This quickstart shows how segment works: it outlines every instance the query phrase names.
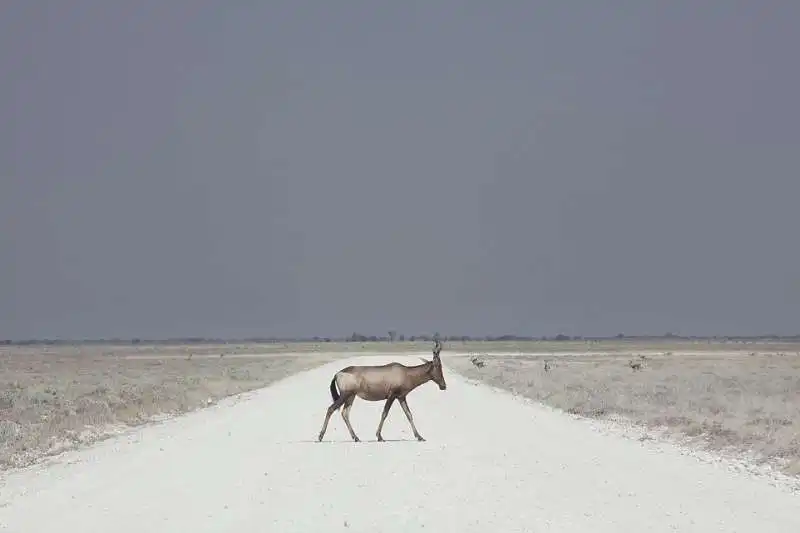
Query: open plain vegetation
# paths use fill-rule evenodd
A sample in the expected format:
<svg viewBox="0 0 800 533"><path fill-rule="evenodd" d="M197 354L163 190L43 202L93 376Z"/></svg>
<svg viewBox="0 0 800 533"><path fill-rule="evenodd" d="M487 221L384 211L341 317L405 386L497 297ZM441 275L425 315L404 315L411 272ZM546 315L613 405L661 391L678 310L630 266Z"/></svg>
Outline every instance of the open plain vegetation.
<svg viewBox="0 0 800 533"><path fill-rule="evenodd" d="M788 343L635 343L586 344L569 342L555 348L518 350L519 354L496 355L489 350L473 350L466 356L452 357L444 363L463 375L582 417L622 421L642 427L644 436L649 431L682 441L694 447L747 459L751 462L771 465L784 473L796 476L800 473L800 345Z"/></svg>
<svg viewBox="0 0 800 533"><path fill-rule="evenodd" d="M340 357L342 353L264 354L257 347L195 346L37 346L7 347L0 349L0 469L28 466L49 455L106 438L128 428L144 424L165 416L177 415L214 404L222 398L264 387L288 375L315 367Z"/></svg>
<svg viewBox="0 0 800 533"><path fill-rule="evenodd" d="M800 343L605 340L598 341L449 341L444 344L445 375L449 370L574 414L595 419L623 420L641 426L644 431L657 431L691 439L694 444L715 451L732 452L774 465L789 474L800 475ZM328 342L199 344L39 345L0 347L0 469L24 466L61 451L100 440L134 426L215 404L223 398L263 387L283 377L352 355L417 354L430 357L431 342L367 342Z"/></svg>

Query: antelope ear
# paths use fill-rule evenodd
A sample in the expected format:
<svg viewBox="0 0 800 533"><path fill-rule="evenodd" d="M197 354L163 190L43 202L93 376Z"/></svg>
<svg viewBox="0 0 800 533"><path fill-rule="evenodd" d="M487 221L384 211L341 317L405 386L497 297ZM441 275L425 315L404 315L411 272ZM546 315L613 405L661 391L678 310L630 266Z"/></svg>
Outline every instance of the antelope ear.
<svg viewBox="0 0 800 533"><path fill-rule="evenodd" d="M425 363L429 363L432 362L424 358L420 357L419 358Z"/></svg>

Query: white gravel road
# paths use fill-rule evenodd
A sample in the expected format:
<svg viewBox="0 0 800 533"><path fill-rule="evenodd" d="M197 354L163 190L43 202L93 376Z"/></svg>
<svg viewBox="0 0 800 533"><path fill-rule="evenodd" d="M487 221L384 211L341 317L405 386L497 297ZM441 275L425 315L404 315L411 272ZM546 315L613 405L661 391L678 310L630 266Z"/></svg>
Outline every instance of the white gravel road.
<svg viewBox="0 0 800 533"><path fill-rule="evenodd" d="M449 388L443 392L430 382L408 396L417 427L428 442L415 441L401 409L395 404L383 430L386 443L374 442L382 404L356 400L350 417L362 443L352 443L339 413L333 416L324 442L315 441L330 400L328 387L333 371L350 364L418 359L398 357L343 360L291 377L268 388L178 419L154 425L62 457L59 463L6 475L0 488L0 531L20 533L301 532L408 532L412 531L505 532L728 532L787 533L800 531L800 497L774 487L764 481L699 462L676 452L656 453L635 441L594 431L592 425L469 382L444 369Z"/></svg>

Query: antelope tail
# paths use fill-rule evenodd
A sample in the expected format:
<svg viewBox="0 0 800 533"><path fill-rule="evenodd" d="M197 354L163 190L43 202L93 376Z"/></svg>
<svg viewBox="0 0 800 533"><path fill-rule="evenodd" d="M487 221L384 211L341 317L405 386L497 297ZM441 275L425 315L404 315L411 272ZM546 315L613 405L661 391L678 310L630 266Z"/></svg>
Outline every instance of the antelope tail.
<svg viewBox="0 0 800 533"><path fill-rule="evenodd" d="M334 402L338 400L340 396L337 390L336 385L336 377L334 374L334 376L330 383L330 388L331 396Z"/></svg>

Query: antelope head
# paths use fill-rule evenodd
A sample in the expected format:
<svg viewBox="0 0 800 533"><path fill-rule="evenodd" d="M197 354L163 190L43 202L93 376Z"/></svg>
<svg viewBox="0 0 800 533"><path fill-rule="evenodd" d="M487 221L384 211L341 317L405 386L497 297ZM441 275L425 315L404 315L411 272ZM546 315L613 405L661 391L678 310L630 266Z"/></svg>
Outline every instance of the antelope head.
<svg viewBox="0 0 800 533"><path fill-rule="evenodd" d="M440 357L441 347L441 342L437 339L435 342L433 350L433 358L430 371L431 379L439 386L440 390L446 390L446 382L442 370L442 366Z"/></svg>

